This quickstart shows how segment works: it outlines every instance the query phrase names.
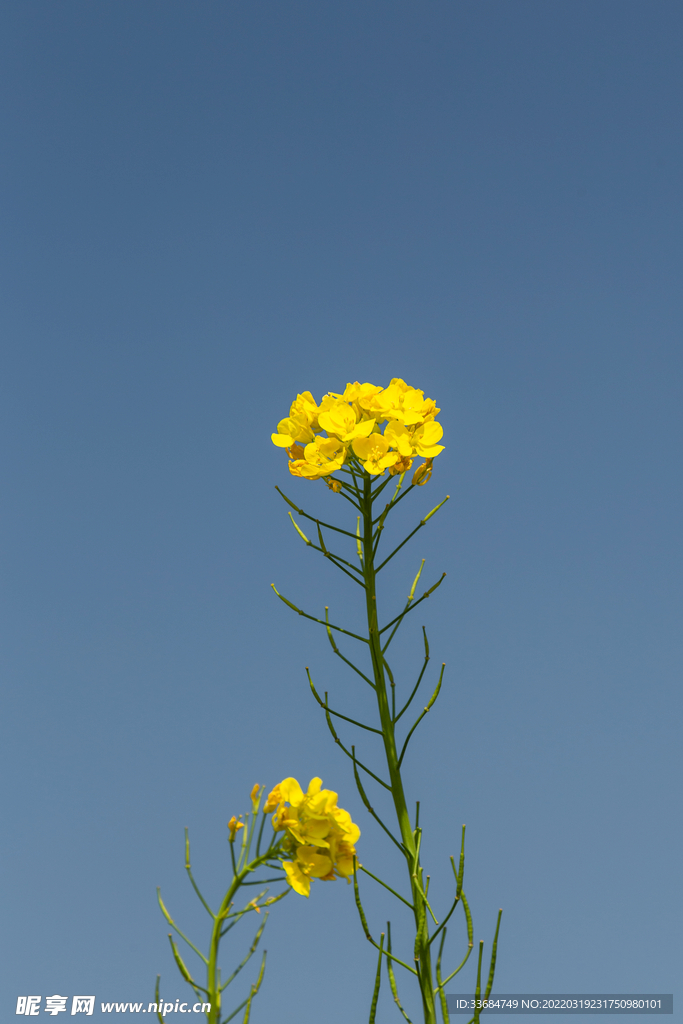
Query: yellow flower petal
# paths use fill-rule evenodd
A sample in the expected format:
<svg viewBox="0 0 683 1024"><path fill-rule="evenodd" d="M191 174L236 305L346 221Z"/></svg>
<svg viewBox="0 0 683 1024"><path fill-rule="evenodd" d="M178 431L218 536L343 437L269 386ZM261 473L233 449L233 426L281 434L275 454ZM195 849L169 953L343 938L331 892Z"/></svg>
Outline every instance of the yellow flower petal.
<svg viewBox="0 0 683 1024"><path fill-rule="evenodd" d="M297 849L297 861L304 873L309 876L315 878L320 878L328 874L332 871L333 867L332 861L329 856L321 853L313 846L302 846Z"/></svg>
<svg viewBox="0 0 683 1024"><path fill-rule="evenodd" d="M284 861L283 865L289 885L299 894L308 897L310 893L310 879L302 871L298 864L288 861Z"/></svg>
<svg viewBox="0 0 683 1024"><path fill-rule="evenodd" d="M279 788L282 800L289 803L295 807L304 802L304 794L297 780L292 777L288 777L279 784Z"/></svg>

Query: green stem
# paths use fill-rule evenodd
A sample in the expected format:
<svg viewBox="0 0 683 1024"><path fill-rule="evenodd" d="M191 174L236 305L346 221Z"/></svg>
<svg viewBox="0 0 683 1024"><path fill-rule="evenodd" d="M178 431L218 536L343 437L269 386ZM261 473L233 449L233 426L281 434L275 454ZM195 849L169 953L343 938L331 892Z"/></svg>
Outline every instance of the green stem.
<svg viewBox="0 0 683 1024"><path fill-rule="evenodd" d="M377 703L394 806L406 858L411 889L416 931L415 950L415 964L421 992L425 1024L436 1024L437 1020L432 971L428 921L424 911L422 877L417 839L410 822L395 738L394 726L387 689L384 660L378 620L376 589L376 571L374 563L372 477L364 472L363 479L363 491L360 499L362 523L362 562L366 593L366 609L368 628L368 640L371 656Z"/></svg>
<svg viewBox="0 0 683 1024"><path fill-rule="evenodd" d="M273 846L267 852L244 865L234 873L233 879L215 916L210 945L207 969L207 1000L211 1005L211 1009L207 1016L208 1024L218 1024L221 1020L221 1003L222 991L225 986L221 984L218 963L218 958L221 939L223 935L223 925L228 918L237 892L247 879L248 875L273 857ZM259 938L262 931L262 927L258 934ZM231 851L234 844L231 843Z"/></svg>

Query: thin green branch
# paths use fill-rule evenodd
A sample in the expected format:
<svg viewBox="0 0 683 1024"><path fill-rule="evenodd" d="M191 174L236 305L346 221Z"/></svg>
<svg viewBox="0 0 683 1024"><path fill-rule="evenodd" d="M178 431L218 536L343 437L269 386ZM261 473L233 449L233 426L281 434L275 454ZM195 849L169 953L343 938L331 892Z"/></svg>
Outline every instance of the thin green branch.
<svg viewBox="0 0 683 1024"><path fill-rule="evenodd" d="M429 912L435 925L439 926L439 923L428 900L426 891L423 887L421 883L418 871L413 873L413 878L415 882L415 887L426 908Z"/></svg>
<svg viewBox="0 0 683 1024"><path fill-rule="evenodd" d="M391 887L376 876L361 864L358 868L390 892L410 909L414 911L414 906Z"/></svg>
<svg viewBox="0 0 683 1024"><path fill-rule="evenodd" d="M261 822L257 839L256 856L259 857L263 833L264 828L267 815L265 811L263 811L261 817Z"/></svg>
<svg viewBox="0 0 683 1024"><path fill-rule="evenodd" d="M462 833L460 864L460 870L456 873L454 859L451 855L450 861L456 881L456 893L454 901L446 916L441 924L432 935L429 940L430 945L436 938L441 930L444 929L448 921L455 910L460 899L462 891L462 883L464 872L464 854L465 832L465 827L463 824Z"/></svg>
<svg viewBox="0 0 683 1024"><path fill-rule="evenodd" d="M386 643L382 649L383 654L387 650L402 622L405 615L408 611L414 596L415 590L425 563L425 559L423 558L415 578L408 596L407 601L402 614L395 620L396 624Z"/></svg>
<svg viewBox="0 0 683 1024"><path fill-rule="evenodd" d="M414 485L411 483L404 493L398 497L395 496L389 504L390 511L396 507L400 501L404 499L416 485ZM372 521L372 526L378 521L382 514L376 519ZM399 489L400 483L397 489Z"/></svg>
<svg viewBox="0 0 683 1024"><path fill-rule="evenodd" d="M328 727L335 741L349 758L375 780L391 793L391 786L384 781L371 770L361 762L347 749L339 738L335 730L328 710L325 711Z"/></svg>
<svg viewBox="0 0 683 1024"><path fill-rule="evenodd" d="M381 932L380 941L380 949L378 957L376 976L371 1005L369 1020L369 1024L375 1024L377 1007L381 981L381 971L383 955L383 947L385 935Z"/></svg>
<svg viewBox="0 0 683 1024"><path fill-rule="evenodd" d="M371 936L361 901L357 879L357 861L354 856L354 870L353 879L355 900L364 932L367 939L376 949L380 950L380 947ZM384 956L399 964L411 973L417 975L417 971L391 953L387 950L383 950Z"/></svg>
<svg viewBox="0 0 683 1024"><path fill-rule="evenodd" d="M174 958L177 966L184 980L196 990L204 992L208 994L207 990L194 981L182 959L171 934L168 935ZM209 961L201 954L199 954L207 965Z"/></svg>
<svg viewBox="0 0 683 1024"><path fill-rule="evenodd" d="M402 485L405 473L401 473L393 496L389 503L386 504L384 510L377 519L371 523L372 527L377 522L377 527L373 549L373 560L378 549L385 521L391 509L395 503L399 491ZM382 491L388 484L392 477L389 477L373 494L372 498L373 502L377 499Z"/></svg>
<svg viewBox="0 0 683 1024"><path fill-rule="evenodd" d="M323 554L328 560L365 590L365 583L355 575L344 568L344 565L348 566L355 573L361 573L361 570L345 559L329 551L323 546L319 546L315 544L304 534L295 521L291 511L288 515L295 529L304 542L313 549ZM320 533L320 528L318 524L318 530Z"/></svg>
<svg viewBox="0 0 683 1024"><path fill-rule="evenodd" d="M155 994L155 1001L157 1008L156 1014L160 1024L166 1024L163 1017L162 1013L158 1008L160 1004L160 975L157 975L156 979Z"/></svg>
<svg viewBox="0 0 683 1024"><path fill-rule="evenodd" d="M203 906L207 911L211 918L215 920L215 915L204 898L195 881L191 870L190 857L190 845L188 828L186 826L185 831L185 848L186 858L185 867L194 890Z"/></svg>
<svg viewBox="0 0 683 1024"><path fill-rule="evenodd" d="M348 501L359 511L361 506L342 490L342 491L338 492L344 499Z"/></svg>
<svg viewBox="0 0 683 1024"><path fill-rule="evenodd" d="M488 1000L493 984L497 955L497 948L499 931L502 914L502 909L500 909L498 915L496 928L492 948L489 974L484 998Z"/></svg>
<svg viewBox="0 0 683 1024"><path fill-rule="evenodd" d="M395 837L389 829L380 818L370 804L360 779L356 766L355 747L351 747L354 766L354 774L357 787L362 800L366 808L401 852L405 855L406 851L404 847Z"/></svg>
<svg viewBox="0 0 683 1024"><path fill-rule="evenodd" d="M430 710L438 697L441 688L443 676L445 668L445 663L443 663L437 686L428 703L418 717L409 732L404 743L401 753L398 759L398 767L400 768L402 761L407 749L410 740L416 729L422 720Z"/></svg>
<svg viewBox="0 0 683 1024"><path fill-rule="evenodd" d="M175 931L200 958L204 963L208 965L208 960L204 954L200 952L198 948L191 942L177 926L171 917L162 900L159 887L157 887L157 894L158 902L163 914L167 921Z"/></svg>
<svg viewBox="0 0 683 1024"><path fill-rule="evenodd" d="M465 841L466 825L463 824L462 829L461 846L459 868L457 872L456 871L453 857L450 858L452 867L456 880L456 894L459 898L462 892L463 881L464 877L465 855Z"/></svg>
<svg viewBox="0 0 683 1024"><path fill-rule="evenodd" d="M269 883L273 883L283 881L283 877L278 877L276 878L272 878L262 879L250 881L244 881L241 883L242 887L254 885L265 885Z"/></svg>
<svg viewBox="0 0 683 1024"><path fill-rule="evenodd" d="M266 958L267 953L264 952L262 959L260 972L256 982L252 984L250 995L227 1017L223 1018L222 1024L226 1024L236 1016L242 1008L247 1007L243 1024L247 1024L252 999L258 993L264 975Z"/></svg>
<svg viewBox="0 0 683 1024"><path fill-rule="evenodd" d="M393 719L394 726L398 722L410 705L418 690L430 659L428 641L424 625L422 628L425 646L425 657L422 669L420 673L417 681L406 703L399 713Z"/></svg>
<svg viewBox="0 0 683 1024"><path fill-rule="evenodd" d="M388 475L386 479L374 490L372 494L373 503L392 480L392 476ZM403 477L404 473L400 475Z"/></svg>
<svg viewBox="0 0 683 1024"><path fill-rule="evenodd" d="M329 620L329 608L326 606L325 610L327 633L329 641L335 654L350 667L375 690L375 683L356 666L340 652L332 635Z"/></svg>
<svg viewBox="0 0 683 1024"><path fill-rule="evenodd" d="M465 894L462 891L461 897L466 916L468 939L468 950L466 955L460 964L443 982L444 986L464 967L468 960L473 947L473 928L471 914Z"/></svg>
<svg viewBox="0 0 683 1024"><path fill-rule="evenodd" d="M411 611L415 609L420 603L426 599L440 586L447 574L444 572L441 578L412 605L381 629L379 631L380 635ZM383 649L384 652L388 644Z"/></svg>
<svg viewBox="0 0 683 1024"><path fill-rule="evenodd" d="M397 990L397 986L392 964L389 956L387 959L387 972L389 977L390 985L395 1004L405 1020L409 1024L413 1024L410 1020L401 1004ZM390 922L387 922L387 951L391 957L391 937Z"/></svg>
<svg viewBox="0 0 683 1024"><path fill-rule="evenodd" d="M355 534L343 529L319 520L307 513L296 505L276 486L275 488L284 500L299 514L313 522L318 523L326 528L330 529L355 539Z"/></svg>
<svg viewBox="0 0 683 1024"><path fill-rule="evenodd" d="M477 976L474 999L475 1005L475 1010L473 1020L474 1024L479 1024L480 1014L480 1009L477 1004L480 1002L481 996L481 971L484 941L482 939L479 944L479 950L477 972Z"/></svg>
<svg viewBox="0 0 683 1024"><path fill-rule="evenodd" d="M256 934L252 944L243 960L224 983L219 988L219 992L223 992L227 987L241 971L256 950L266 924L268 917L268 912L265 912L263 920Z"/></svg>
<svg viewBox="0 0 683 1024"><path fill-rule="evenodd" d="M360 570L352 563L335 553L329 551L324 544L318 546L306 536L297 524L291 512L288 515L295 529L307 545L320 552L327 557L338 561L350 567L353 571L362 575L362 570ZM322 534L320 530L320 525L316 520L316 524L320 538L322 539Z"/></svg>
<svg viewBox="0 0 683 1024"><path fill-rule="evenodd" d="M251 1003L253 999L259 992L262 982L265 970L267 952L264 951L262 959L261 968L256 982L252 986L251 991L243 1020L243 1024L248 1024L250 1015Z"/></svg>
<svg viewBox="0 0 683 1024"><path fill-rule="evenodd" d="M435 991L439 996L443 1020L443 1024L450 1024L449 1011L448 1013L447 1001L441 975L441 964L444 942L446 937L447 929L444 929L439 948L436 964L436 973L437 987Z"/></svg>
<svg viewBox="0 0 683 1024"><path fill-rule="evenodd" d="M388 676L389 678L391 690L391 713L392 723L394 723L396 699L396 686L392 671L387 660L382 655L382 660Z"/></svg>
<svg viewBox="0 0 683 1024"><path fill-rule="evenodd" d="M448 494L445 499L421 520L418 525L384 560L376 570L378 574L381 570L421 528L425 526L429 519L448 501L450 496Z"/></svg>
<svg viewBox="0 0 683 1024"><path fill-rule="evenodd" d="M365 638L335 625L324 621L307 613L300 609L277 591L273 583L271 586L277 596L286 604L300 615L320 624L326 625L331 629L333 629L367 644L369 641Z"/></svg>
<svg viewBox="0 0 683 1024"><path fill-rule="evenodd" d="M328 706L327 699L327 690L325 693L325 702L322 701L315 688L308 667L306 667L306 671L311 689L316 700L321 708L333 715L359 727L366 730L377 734L382 735L381 731L335 711Z"/></svg>

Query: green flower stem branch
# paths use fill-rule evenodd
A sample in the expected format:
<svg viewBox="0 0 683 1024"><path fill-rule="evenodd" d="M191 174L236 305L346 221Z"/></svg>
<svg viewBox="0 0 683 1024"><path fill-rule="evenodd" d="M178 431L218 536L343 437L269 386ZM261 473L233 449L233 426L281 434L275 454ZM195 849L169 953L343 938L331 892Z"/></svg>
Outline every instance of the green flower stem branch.
<svg viewBox="0 0 683 1024"><path fill-rule="evenodd" d="M168 935L174 959L182 978L193 988L197 1001L210 1006L204 1013L209 1024L227 1024L243 1010L242 1024L248 1024L253 1000L260 988L265 971L266 953L262 955L259 971L246 996L239 1005L225 1016L222 1011L223 993L237 977L256 951L268 919L268 910L264 911L259 927L245 956L225 981L221 980L219 957L221 942L242 918L252 913L259 914L287 895L289 887L275 896L267 896L269 883L287 883L281 863L282 834L274 835L266 849L262 850L264 826L267 815L264 809L259 813L263 792L262 787L254 787L252 794L252 812L239 821L234 816L228 824L228 839L232 872L232 880L217 911L212 910L196 883L191 867L189 834L185 829L185 868L194 891L211 920L211 933L207 955L203 953L180 929L171 916L157 890L159 906L166 920L180 940L187 945L199 961L199 968L203 975L202 983L196 980L197 972L187 967L172 932ZM257 885L257 895L235 908L243 888ZM157 1019L164 1024L158 977L156 991ZM235 853L236 837L241 834L239 853ZM272 876L275 871L275 877L262 877L264 872Z"/></svg>
<svg viewBox="0 0 683 1024"><path fill-rule="evenodd" d="M445 665L441 669L435 688L403 736L398 738L399 723L410 707L426 675L430 658L428 638L423 626L424 660L419 676L400 709L396 712L397 686L386 653L406 617L435 592L445 578L445 574L415 600L415 596L424 565L423 559L401 612L385 624L381 624L377 593L377 575L447 502L447 496L380 562L379 551L387 517L421 482L403 488L404 475L399 475L392 499L377 513L377 500L392 479L372 476L352 454L344 466L335 472L333 489L357 508L355 532L318 520L299 507L277 487L278 491L294 512L316 526L317 544L300 527L291 511L289 516L300 538L363 588L367 634L360 635L330 622L327 607L324 619L307 613L273 588L280 599L299 615L324 626L333 652L375 691L377 719L372 725L329 706L327 691L322 699L307 669L311 691L324 713L333 740L352 761L357 788L367 810L391 840L405 861L410 898L399 894L376 875L360 865L354 875L355 898L363 930L379 955L369 1021L374 1023L380 990L382 959L386 964L392 998L405 1021L410 1021L399 997L394 964L415 979L419 988L424 1024L436 1024L439 1007L444 1024L450 1024L444 988L466 964L474 944L472 918L463 888L465 831L463 826L459 868L451 858L455 884L455 898L440 924L428 899L429 877L424 874L420 853L422 836L418 804L414 822L409 815L403 778L404 760L413 735L436 701L442 687ZM411 912L413 937L412 964L398 958L393 951L390 923L377 942L371 934L361 899L358 878L359 870L388 891ZM346 745L338 734L333 720L382 738L384 769L377 772L357 758L355 745ZM461 963L447 975L441 972L447 924L460 902L463 906L468 944ZM393 828L383 821L372 805L362 782L363 775L391 794L395 820ZM356 640L369 652L369 669L360 666L339 649L335 636ZM357 563L330 550L324 531L333 531L340 540L355 542ZM494 977L500 917L499 913L483 999L490 994ZM480 945L477 978L477 996L482 994L481 969L483 944ZM435 963L432 947L435 940L439 940ZM478 1010L472 1020L478 1024Z"/></svg>

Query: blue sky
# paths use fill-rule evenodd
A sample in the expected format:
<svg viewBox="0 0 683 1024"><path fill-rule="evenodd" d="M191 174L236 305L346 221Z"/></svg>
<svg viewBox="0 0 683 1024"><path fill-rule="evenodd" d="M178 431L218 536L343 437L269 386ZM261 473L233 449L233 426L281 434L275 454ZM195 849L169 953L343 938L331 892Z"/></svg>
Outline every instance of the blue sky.
<svg viewBox="0 0 683 1024"><path fill-rule="evenodd" d="M347 763L330 742L307 688L304 666L353 713L363 696L330 656L326 640L276 601L269 583L314 611L328 603L351 622L355 595L296 538L274 484L322 516L345 515L324 487L292 479L268 436L299 390L342 390L347 381L404 378L438 401L447 444L429 486L402 506L405 531L448 492L452 499L395 565L382 599L395 607L423 556L430 579L447 570L447 581L405 633L405 686L418 659L420 623L429 626L434 664L447 661L446 688L409 761L411 797L421 799L428 865L440 904L448 902L448 859L468 823L467 887L478 937L490 942L498 906L504 907L497 988L508 992L676 992L680 977L681 475L681 6L669 0L540 2L159 2L9 0L0 11L2 160L2 618L4 845L2 1004L13 1014L17 994L95 992L99 999L148 1000L158 971L169 994L181 994L154 894L158 883L174 915L202 940L203 928L183 872L183 826L191 827L195 871L215 900L226 884L226 818L245 809L252 783L321 775L362 826L361 859L391 875L390 852L361 808ZM317 885L309 900L290 897L267 925L269 965L252 1021L366 1020L373 968L347 887ZM377 932L388 907L368 893ZM378 1022L400 1019L386 998Z"/></svg>

